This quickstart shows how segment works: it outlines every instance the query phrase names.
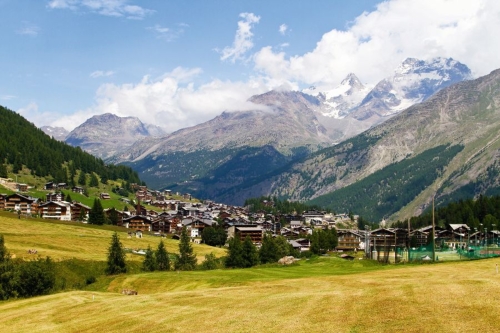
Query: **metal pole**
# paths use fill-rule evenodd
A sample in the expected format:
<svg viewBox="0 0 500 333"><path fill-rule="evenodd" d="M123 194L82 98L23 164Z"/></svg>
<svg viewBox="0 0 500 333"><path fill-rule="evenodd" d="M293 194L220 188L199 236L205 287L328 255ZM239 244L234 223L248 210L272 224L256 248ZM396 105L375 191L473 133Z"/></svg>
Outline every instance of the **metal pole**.
<svg viewBox="0 0 500 333"><path fill-rule="evenodd" d="M435 224L434 207L434 197L433 195L432 202L432 259L434 263L435 261Z"/></svg>

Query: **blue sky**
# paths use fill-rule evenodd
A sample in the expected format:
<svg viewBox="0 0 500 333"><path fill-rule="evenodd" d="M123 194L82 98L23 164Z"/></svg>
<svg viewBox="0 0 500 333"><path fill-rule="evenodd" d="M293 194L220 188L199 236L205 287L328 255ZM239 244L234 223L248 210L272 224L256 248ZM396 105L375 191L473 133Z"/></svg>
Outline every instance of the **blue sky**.
<svg viewBox="0 0 500 333"><path fill-rule="evenodd" d="M500 4L494 0L393 0L384 2L368 0L293 1L289 0L249 1L45 0L0 0L0 72L0 104L18 112L37 125L62 126L70 130L93 115L111 112L121 116L137 116L144 122L153 123L171 131L209 120L222 112L256 108L246 101L252 95L275 89L301 89L312 84L325 89L335 87L348 73L353 72L365 83L372 84L387 76L407 57L426 59L438 56L452 57L468 65L477 77L500 67L500 44L496 35L500 28Z"/></svg>

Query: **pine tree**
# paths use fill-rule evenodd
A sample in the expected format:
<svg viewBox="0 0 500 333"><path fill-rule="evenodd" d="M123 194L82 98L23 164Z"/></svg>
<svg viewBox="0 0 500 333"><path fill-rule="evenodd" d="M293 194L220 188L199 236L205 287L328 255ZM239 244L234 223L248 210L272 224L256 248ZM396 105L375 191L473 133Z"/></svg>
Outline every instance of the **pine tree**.
<svg viewBox="0 0 500 333"><path fill-rule="evenodd" d="M279 257L278 250L276 244L274 240L271 236L265 235L263 239L262 245L260 249L259 254L260 262L264 264L267 263L272 263L276 262L280 259Z"/></svg>
<svg viewBox="0 0 500 333"><path fill-rule="evenodd" d="M86 210L82 207L80 210L80 211L79 215L78 220L83 222L84 221L87 219L87 215Z"/></svg>
<svg viewBox="0 0 500 333"><path fill-rule="evenodd" d="M170 270L170 260L169 255L164 245L163 240L161 240L155 253L156 261L156 266L158 270L163 271Z"/></svg>
<svg viewBox="0 0 500 333"><path fill-rule="evenodd" d="M68 192L65 198L66 203L67 202L70 202L71 204L72 200L72 199L69 192Z"/></svg>
<svg viewBox="0 0 500 333"><path fill-rule="evenodd" d="M7 169L5 165L6 164L0 163L0 177L5 178L9 177L8 176Z"/></svg>
<svg viewBox="0 0 500 333"><path fill-rule="evenodd" d="M84 186L86 185L86 176L84 172L82 171L80 171L78 180L78 184Z"/></svg>
<svg viewBox="0 0 500 333"><path fill-rule="evenodd" d="M127 270L125 259L125 253L122 245L120 241L117 233L115 232L112 237L112 238L108 252L108 256L106 272L107 275L111 275L116 274L125 273Z"/></svg>
<svg viewBox="0 0 500 333"><path fill-rule="evenodd" d="M229 240L228 255L225 262L225 266L228 267L243 267L243 249L241 241L238 234L237 233L234 237Z"/></svg>
<svg viewBox="0 0 500 333"><path fill-rule="evenodd" d="M143 263L142 269L145 271L151 272L156 270L156 264L155 255L149 244L148 246Z"/></svg>
<svg viewBox="0 0 500 333"><path fill-rule="evenodd" d="M91 175L89 185L91 187L98 187L99 185L99 181L95 173L91 173Z"/></svg>
<svg viewBox="0 0 500 333"><path fill-rule="evenodd" d="M257 250L250 237L250 236L247 235L243 243L242 248L242 260L243 268L248 268L257 265L259 259Z"/></svg>
<svg viewBox="0 0 500 333"><path fill-rule="evenodd" d="M95 198L93 206L90 211L89 216L88 223L91 224L102 225L105 223L106 219L103 208L99 199Z"/></svg>
<svg viewBox="0 0 500 333"><path fill-rule="evenodd" d="M180 240L179 247L179 256L175 264L175 270L194 270L197 262L197 260L192 248L187 231L185 227L183 227Z"/></svg>
<svg viewBox="0 0 500 333"><path fill-rule="evenodd" d="M120 218L116 209L114 207L109 210L109 222L113 225L117 225Z"/></svg>

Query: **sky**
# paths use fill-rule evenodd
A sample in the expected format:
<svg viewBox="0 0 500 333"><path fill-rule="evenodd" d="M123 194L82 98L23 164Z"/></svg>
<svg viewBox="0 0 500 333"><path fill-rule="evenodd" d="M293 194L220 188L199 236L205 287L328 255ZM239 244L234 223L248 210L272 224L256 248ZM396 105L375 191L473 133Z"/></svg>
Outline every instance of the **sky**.
<svg viewBox="0 0 500 333"><path fill-rule="evenodd" d="M109 112L121 116L133 116L171 132L207 121L226 111L250 110L258 107L247 101L250 96L273 90L300 90L313 85L323 90L335 88L349 73L355 73L363 83L374 85L383 78L388 77L403 60L410 57L426 60L436 57L451 57L467 65L477 78L500 67L500 44L497 36L500 29L500 1L494 0L326 0L304 1L295 0L251 1L216 0L0 0L0 104L19 113L37 126L59 126L71 130L92 116Z"/></svg>

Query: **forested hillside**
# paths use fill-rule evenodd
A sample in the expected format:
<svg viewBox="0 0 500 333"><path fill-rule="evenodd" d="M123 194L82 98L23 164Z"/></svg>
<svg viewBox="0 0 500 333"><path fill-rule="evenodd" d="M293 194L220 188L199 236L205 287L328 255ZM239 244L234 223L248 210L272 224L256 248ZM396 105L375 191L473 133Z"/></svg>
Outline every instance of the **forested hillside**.
<svg viewBox="0 0 500 333"><path fill-rule="evenodd" d="M52 178L55 182L67 182L68 173L73 176L78 169L86 173L96 173L103 181L109 179L113 180L120 179L130 182L139 183L139 178L136 172L125 166L106 165L102 160L84 152L79 148L75 148L53 139L17 113L4 107L0 106L0 171L0 176L6 176L6 164L11 165L13 173L17 173L25 165L35 176Z"/></svg>

